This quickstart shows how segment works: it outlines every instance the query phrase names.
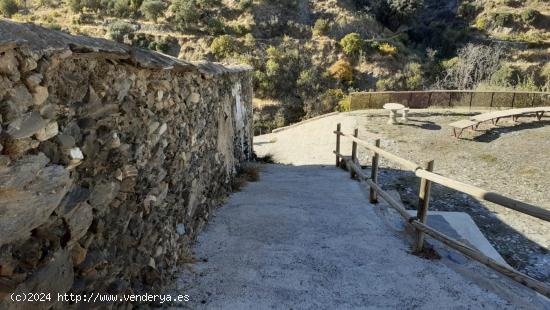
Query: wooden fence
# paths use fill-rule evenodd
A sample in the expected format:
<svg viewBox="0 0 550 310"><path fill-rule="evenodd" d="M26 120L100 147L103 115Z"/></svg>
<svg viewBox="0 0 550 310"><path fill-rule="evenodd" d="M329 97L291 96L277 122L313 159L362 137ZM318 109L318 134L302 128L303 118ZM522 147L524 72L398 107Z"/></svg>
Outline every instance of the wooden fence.
<svg viewBox="0 0 550 310"><path fill-rule="evenodd" d="M501 206L550 222L550 211L521 201L440 175L433 172L434 162L430 161L423 167L380 148L380 139L376 140L374 145L358 138L358 132L356 128L353 135L346 134L341 131L341 126L339 123L335 132L336 136L336 167L342 167L344 163L350 173L351 177L366 183L370 189L370 203L376 203L379 196L398 212L415 231L416 235L413 250L420 253L423 249L424 236L428 235L433 238L471 258L476 260L522 284L550 298L550 286L516 270L510 266L502 264L487 256L475 248L456 240L436 230L426 224L430 196L431 184L436 183L483 200L492 202ZM413 172L417 177L421 178L421 184L419 194L419 201L416 217L410 216L403 204L393 198L377 184L380 156L400 165L404 170ZM357 155L357 148L359 144L374 153L372 157L371 176L367 176L362 170ZM352 142L352 156L344 156L340 153L341 137Z"/></svg>
<svg viewBox="0 0 550 310"><path fill-rule="evenodd" d="M449 107L484 108L514 108L544 106L550 106L550 92L542 92L480 91L464 90L432 90L428 91L395 91L373 92L355 92L350 94L350 110L375 109L381 109L385 103L393 102L400 103L410 108L419 108L438 107L442 108Z"/></svg>

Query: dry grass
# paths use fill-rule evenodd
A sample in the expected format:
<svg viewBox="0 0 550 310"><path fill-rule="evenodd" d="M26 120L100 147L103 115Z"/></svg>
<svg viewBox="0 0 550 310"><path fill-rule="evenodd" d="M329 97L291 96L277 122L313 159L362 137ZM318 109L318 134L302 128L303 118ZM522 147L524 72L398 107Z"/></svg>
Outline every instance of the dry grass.
<svg viewBox="0 0 550 310"><path fill-rule="evenodd" d="M260 172L261 168L260 165L251 163L245 163L239 170L232 183L232 191L237 192L241 190L249 182L256 182L260 180Z"/></svg>

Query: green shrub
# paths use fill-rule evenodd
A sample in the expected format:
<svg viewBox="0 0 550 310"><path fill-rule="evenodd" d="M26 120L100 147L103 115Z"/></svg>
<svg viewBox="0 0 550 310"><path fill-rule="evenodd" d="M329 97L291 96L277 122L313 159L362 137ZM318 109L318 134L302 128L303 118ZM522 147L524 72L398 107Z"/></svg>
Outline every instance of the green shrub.
<svg viewBox="0 0 550 310"><path fill-rule="evenodd" d="M513 7L517 7L521 6L523 1L521 0L504 0L503 2L506 6Z"/></svg>
<svg viewBox="0 0 550 310"><path fill-rule="evenodd" d="M520 17L523 22L528 25L534 25L540 20L541 16L542 16L540 12L534 9L527 9L521 13Z"/></svg>
<svg viewBox="0 0 550 310"><path fill-rule="evenodd" d="M324 19L317 19L314 25L313 30L313 35L317 36L321 36L326 35L329 29L329 24L328 20Z"/></svg>
<svg viewBox="0 0 550 310"><path fill-rule="evenodd" d="M18 11L18 6L15 0L0 0L0 11L2 15L9 18L10 17Z"/></svg>
<svg viewBox="0 0 550 310"><path fill-rule="evenodd" d="M407 64L404 74L405 80L405 87L410 90L418 90L422 89L423 83L424 82L423 77L423 72L421 64L414 62Z"/></svg>
<svg viewBox="0 0 550 310"><path fill-rule="evenodd" d="M315 112L325 113L332 112L338 110L339 104L344 98L345 96L343 89L336 88L334 89L330 89L325 92L321 95L320 100L322 104L321 111L317 111Z"/></svg>
<svg viewBox="0 0 550 310"><path fill-rule="evenodd" d="M518 72L514 69L508 65L501 65L501 67L491 75L490 79L490 83L492 86L503 87L511 87L517 83L518 76Z"/></svg>
<svg viewBox="0 0 550 310"><path fill-rule="evenodd" d="M211 44L210 48L212 52L218 59L222 59L226 58L230 56L237 51L237 42L232 36L228 35L223 35L214 39Z"/></svg>
<svg viewBox="0 0 550 310"><path fill-rule="evenodd" d="M162 37L157 40L154 41L149 44L149 49L155 50L161 52L165 54L170 54L172 47L177 46L178 42L176 38L169 36L165 36L167 37Z"/></svg>
<svg viewBox="0 0 550 310"><path fill-rule="evenodd" d="M83 5L81 1L82 0L69 0L68 3L70 8L74 13L78 13L82 11Z"/></svg>
<svg viewBox="0 0 550 310"><path fill-rule="evenodd" d="M241 10L245 10L251 7L253 3L253 0L240 0L239 3L239 7Z"/></svg>
<svg viewBox="0 0 550 310"><path fill-rule="evenodd" d="M349 96L345 96L342 100L340 100L337 107L337 111L342 112L346 112L350 111L351 103L351 96L347 95Z"/></svg>
<svg viewBox="0 0 550 310"><path fill-rule="evenodd" d="M113 6L113 12L115 16L120 17L127 17L131 14L130 6L128 2L128 0L115 0Z"/></svg>
<svg viewBox="0 0 550 310"><path fill-rule="evenodd" d="M108 26L107 37L118 42L123 42L125 37L130 35L134 33L135 29L132 25L126 22L122 21L115 21L115 22Z"/></svg>
<svg viewBox="0 0 550 310"><path fill-rule="evenodd" d="M376 90L379 91L394 90L401 89L399 81L396 78L392 77L388 77L390 78L383 79L379 79L376 83Z"/></svg>
<svg viewBox="0 0 550 310"><path fill-rule="evenodd" d="M355 55L359 53L362 49L365 43L365 42L360 36L358 33L350 33L340 40L340 46L341 44L343 50L346 55Z"/></svg>
<svg viewBox="0 0 550 310"><path fill-rule="evenodd" d="M544 78L545 78L547 83L550 83L550 62L547 62L542 68L540 72L540 75Z"/></svg>
<svg viewBox="0 0 550 310"><path fill-rule="evenodd" d="M475 22L475 28L477 28L479 30L486 30L487 28L487 18L485 17L478 17Z"/></svg>
<svg viewBox="0 0 550 310"><path fill-rule="evenodd" d="M174 15L175 21L179 23L178 25L179 29L188 27L190 24L194 24L199 20L200 16L199 8L195 0L175 0L172 4L171 8Z"/></svg>
<svg viewBox="0 0 550 310"><path fill-rule="evenodd" d="M146 0L141 4L140 9L141 13L148 19L150 19L156 22L158 18L164 14L165 6L163 2L159 0Z"/></svg>
<svg viewBox="0 0 550 310"><path fill-rule="evenodd" d="M490 16L492 21L495 26L500 27L504 27L508 26L512 24L514 20L513 15L510 13L502 12L498 12L496 13L492 13Z"/></svg>
<svg viewBox="0 0 550 310"><path fill-rule="evenodd" d="M256 40L253 35L254 34L249 33L247 34L246 34L244 38L244 42L245 46L250 48L254 48L256 44Z"/></svg>
<svg viewBox="0 0 550 310"><path fill-rule="evenodd" d="M384 55L388 55L392 56L396 55L398 51L396 47L386 42L384 42L378 45L378 50L380 54Z"/></svg>
<svg viewBox="0 0 550 310"><path fill-rule="evenodd" d="M49 22L44 25L47 28L54 30L62 30L61 24L60 26L58 23L53 22Z"/></svg>
<svg viewBox="0 0 550 310"><path fill-rule="evenodd" d="M463 1L458 8L458 12L457 10L458 15L469 20L471 20L477 16L483 9L483 6L476 2L476 3L469 2L465 1Z"/></svg>
<svg viewBox="0 0 550 310"><path fill-rule="evenodd" d="M226 32L226 28L225 25L222 20L219 19L215 17L212 17L208 19L207 24L207 30L210 35L218 35L222 34Z"/></svg>

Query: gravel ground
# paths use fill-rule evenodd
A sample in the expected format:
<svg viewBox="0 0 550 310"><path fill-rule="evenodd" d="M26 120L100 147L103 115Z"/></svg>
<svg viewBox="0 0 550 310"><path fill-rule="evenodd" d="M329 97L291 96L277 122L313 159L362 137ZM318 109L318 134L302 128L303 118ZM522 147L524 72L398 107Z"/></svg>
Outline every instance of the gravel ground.
<svg viewBox="0 0 550 310"><path fill-rule="evenodd" d="M336 138L332 132L340 121L345 132L351 133L353 128L359 128L359 137L370 141L380 137L382 147L405 158L421 164L430 159L435 159L435 172L474 185L550 209L550 162L548 158L550 151L550 117L545 117L538 123L534 117L520 118L518 123L502 119L496 127L489 124L480 126L476 132L465 132L461 139L452 138L449 123L479 113L465 110L415 110L410 113L409 123L397 125L386 125L387 113L383 111L359 111L340 114L315 121L279 133L255 137L255 150L260 155L268 153L273 154L278 162L297 164L328 164L334 161L333 151ZM462 211L470 215L491 243L510 265L544 282L550 282L550 225L538 219L490 203L479 201L461 193L437 185L433 187L430 209L442 211ZM384 188L398 190L402 200L412 208L416 208L419 180L410 173L403 171L395 164L382 160L380 180ZM369 165L370 153L359 147L359 157L363 165ZM343 143L343 153L349 154L351 141Z"/></svg>

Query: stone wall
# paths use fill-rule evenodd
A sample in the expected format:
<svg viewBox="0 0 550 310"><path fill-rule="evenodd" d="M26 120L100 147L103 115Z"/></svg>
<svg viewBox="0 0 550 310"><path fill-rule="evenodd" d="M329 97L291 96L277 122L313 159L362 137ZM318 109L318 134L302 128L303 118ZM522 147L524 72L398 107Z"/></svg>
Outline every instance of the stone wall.
<svg viewBox="0 0 550 310"><path fill-rule="evenodd" d="M252 155L252 92L250 68L206 63L189 63L156 53L136 49L105 40L73 36L31 25L0 21L0 110L1 114L0 165L0 300L0 308L29 309L66 308L55 303L15 304L7 301L11 292L106 292L110 293L151 292L158 290L177 263L190 261L189 244L204 225L215 206L224 199L239 163Z"/></svg>

